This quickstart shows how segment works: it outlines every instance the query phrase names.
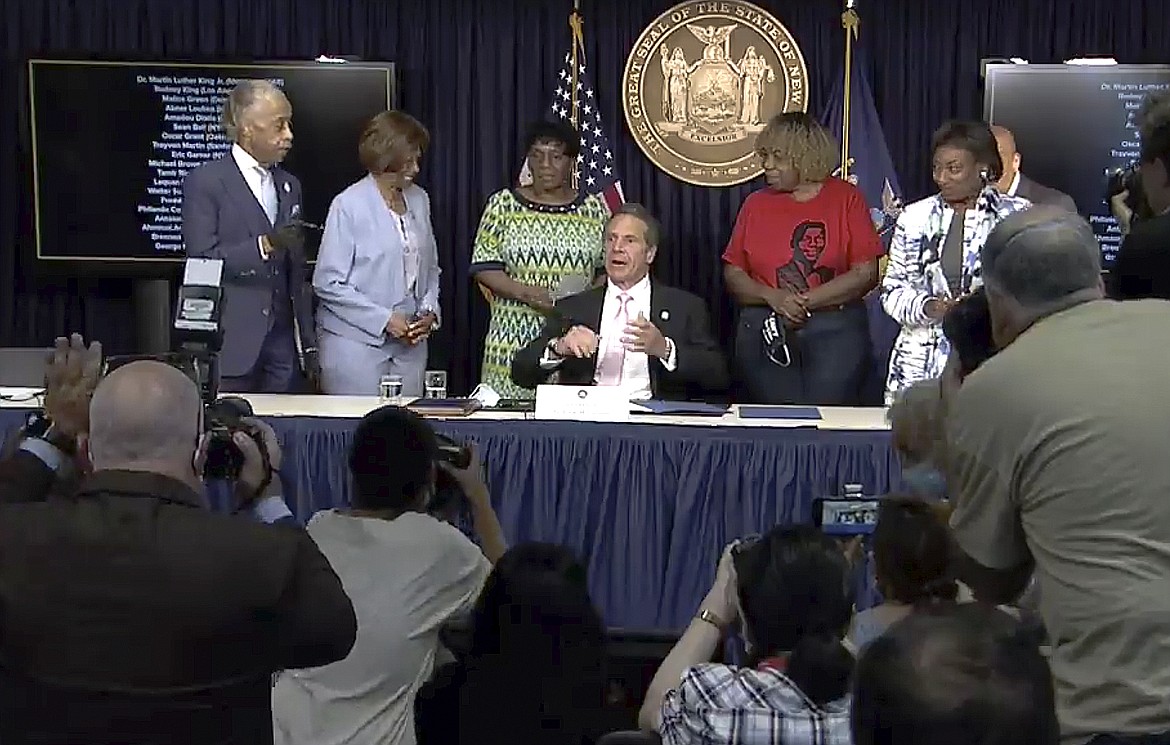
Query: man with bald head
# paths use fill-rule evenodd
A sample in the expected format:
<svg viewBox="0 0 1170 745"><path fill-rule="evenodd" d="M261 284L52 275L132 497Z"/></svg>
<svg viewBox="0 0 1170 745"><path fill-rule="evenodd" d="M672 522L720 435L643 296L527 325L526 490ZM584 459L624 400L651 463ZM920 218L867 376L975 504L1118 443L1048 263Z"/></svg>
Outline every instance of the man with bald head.
<svg viewBox="0 0 1170 745"><path fill-rule="evenodd" d="M241 80L225 100L222 125L233 144L228 155L201 165L187 173L183 186L182 231L187 257L221 259L224 263L223 349L220 361L221 391L288 393L299 387L298 367L314 384L319 374L310 291L306 284L306 261L302 228L301 184L297 178L280 167L293 142L291 105L279 88L264 80Z"/></svg>
<svg viewBox="0 0 1170 745"><path fill-rule="evenodd" d="M310 537L295 525L264 525L244 517L212 513L204 500L201 472L207 444L198 389L182 372L161 363L142 361L115 369L92 392L88 422L77 416L89 395L84 386L50 377L45 414L79 436L79 449L93 466L73 496L44 499L45 475L65 466L67 445L46 436L23 440L18 457L0 465L0 494L10 497L23 485L42 490L0 507L0 742L105 744L190 743L248 744L273 741L270 695L272 674L283 669L319 666L346 657L357 634L353 608L335 573ZM235 440L245 458L237 490L253 496L269 478L257 445L245 434ZM270 429L260 428L272 467L280 467L280 449ZM78 351L75 343L59 360Z"/></svg>
<svg viewBox="0 0 1170 745"><path fill-rule="evenodd" d="M1155 300L1120 302L1103 299L1099 248L1092 229L1082 218L1055 207L1035 207L1005 219L992 232L982 250L982 272L998 352L965 378L949 402L947 455L953 510L951 525L962 555L959 576L982 599L1001 604L1017 598L1034 570L1041 614L1052 640L1051 663L1064 741L1085 743L1093 738L1170 737L1170 522L1170 460L1167 456L1170 398L1166 393L1166 370L1170 368L1170 302Z"/></svg>
<svg viewBox="0 0 1170 745"><path fill-rule="evenodd" d="M1000 125L991 125L996 140L998 149L1003 165L1003 173L997 184L999 191L1010 196L1017 196L1038 205L1055 206L1075 214L1077 210L1075 202L1066 194L1055 189L1041 185L1024 175L1020 168L1022 158L1018 150L1013 133L1008 129Z"/></svg>

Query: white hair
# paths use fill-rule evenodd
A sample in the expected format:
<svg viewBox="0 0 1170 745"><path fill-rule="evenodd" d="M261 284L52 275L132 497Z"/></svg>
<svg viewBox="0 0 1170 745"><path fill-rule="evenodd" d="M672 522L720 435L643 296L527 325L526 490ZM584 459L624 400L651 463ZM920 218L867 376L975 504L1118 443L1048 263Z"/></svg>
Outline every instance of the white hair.
<svg viewBox="0 0 1170 745"><path fill-rule="evenodd" d="M1042 309L1061 303L1074 294L1099 287L1101 266L1099 245L1090 225L1078 215L1053 207L1036 206L1007 217L991 232L981 251L982 278L989 291L1005 294L1025 308Z"/></svg>
<svg viewBox="0 0 1170 745"><path fill-rule="evenodd" d="M237 142L242 127L251 111L259 101L271 98L283 98L284 94L279 88L268 80L252 79L240 80L225 100L222 116L222 125L229 139L233 142Z"/></svg>

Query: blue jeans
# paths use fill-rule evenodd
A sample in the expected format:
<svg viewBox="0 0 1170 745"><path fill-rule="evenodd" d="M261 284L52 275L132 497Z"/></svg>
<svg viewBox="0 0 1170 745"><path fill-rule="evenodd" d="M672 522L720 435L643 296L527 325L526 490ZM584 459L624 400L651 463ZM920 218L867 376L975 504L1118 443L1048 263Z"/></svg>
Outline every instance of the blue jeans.
<svg viewBox="0 0 1170 745"><path fill-rule="evenodd" d="M772 362L764 352L761 327L772 310L761 307L746 307L740 311L736 340L736 359L741 380L746 390L740 401L761 404L785 404L809 406L861 406L863 386L871 358L867 315L865 305L858 301L837 309L814 312L802 329L789 331L788 336L791 364L785 367Z"/></svg>

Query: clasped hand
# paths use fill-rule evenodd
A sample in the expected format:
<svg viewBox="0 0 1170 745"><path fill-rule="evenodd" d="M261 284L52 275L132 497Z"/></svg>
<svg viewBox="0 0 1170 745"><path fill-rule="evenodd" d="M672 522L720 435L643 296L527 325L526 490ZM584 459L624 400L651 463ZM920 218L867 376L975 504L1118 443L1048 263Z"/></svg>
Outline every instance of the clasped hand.
<svg viewBox="0 0 1170 745"><path fill-rule="evenodd" d="M793 326L803 326L810 316L807 306L807 296L788 289L775 289L768 298L768 303L772 310Z"/></svg>
<svg viewBox="0 0 1170 745"><path fill-rule="evenodd" d="M385 326L385 332L394 338L411 345L415 345L425 340L429 337L437 318L433 313L425 313L413 321L409 321L405 315L395 311Z"/></svg>

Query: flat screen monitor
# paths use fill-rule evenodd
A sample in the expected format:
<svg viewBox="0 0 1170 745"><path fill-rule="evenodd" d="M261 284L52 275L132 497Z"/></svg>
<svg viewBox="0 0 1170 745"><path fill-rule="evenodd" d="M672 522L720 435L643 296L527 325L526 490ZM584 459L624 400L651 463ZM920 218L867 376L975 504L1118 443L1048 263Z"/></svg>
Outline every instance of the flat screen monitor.
<svg viewBox="0 0 1170 745"><path fill-rule="evenodd" d="M231 150L220 123L224 98L240 78L267 79L283 89L293 106L294 147L283 165L303 183L303 221L322 226L333 197L364 174L357 157L357 142L364 123L375 114L395 106L397 96L395 70L392 63L315 62L211 63L51 60L37 59L28 62L37 259L58 264L118 266L135 274L164 268L185 258L181 232L182 181L188 170ZM309 229L307 251L314 258L320 235Z"/></svg>
<svg viewBox="0 0 1170 745"><path fill-rule="evenodd" d="M1008 127L1014 134L1021 157L1021 171L1037 182L1069 194L1077 204L1078 211L1090 221L1101 245L1103 266L1110 267L1123 237L1106 199L1108 172L1136 162L1140 148L1137 115L1147 93L1170 88L1170 65L1107 65L1101 66L992 64L987 69L984 102L986 121Z"/></svg>

